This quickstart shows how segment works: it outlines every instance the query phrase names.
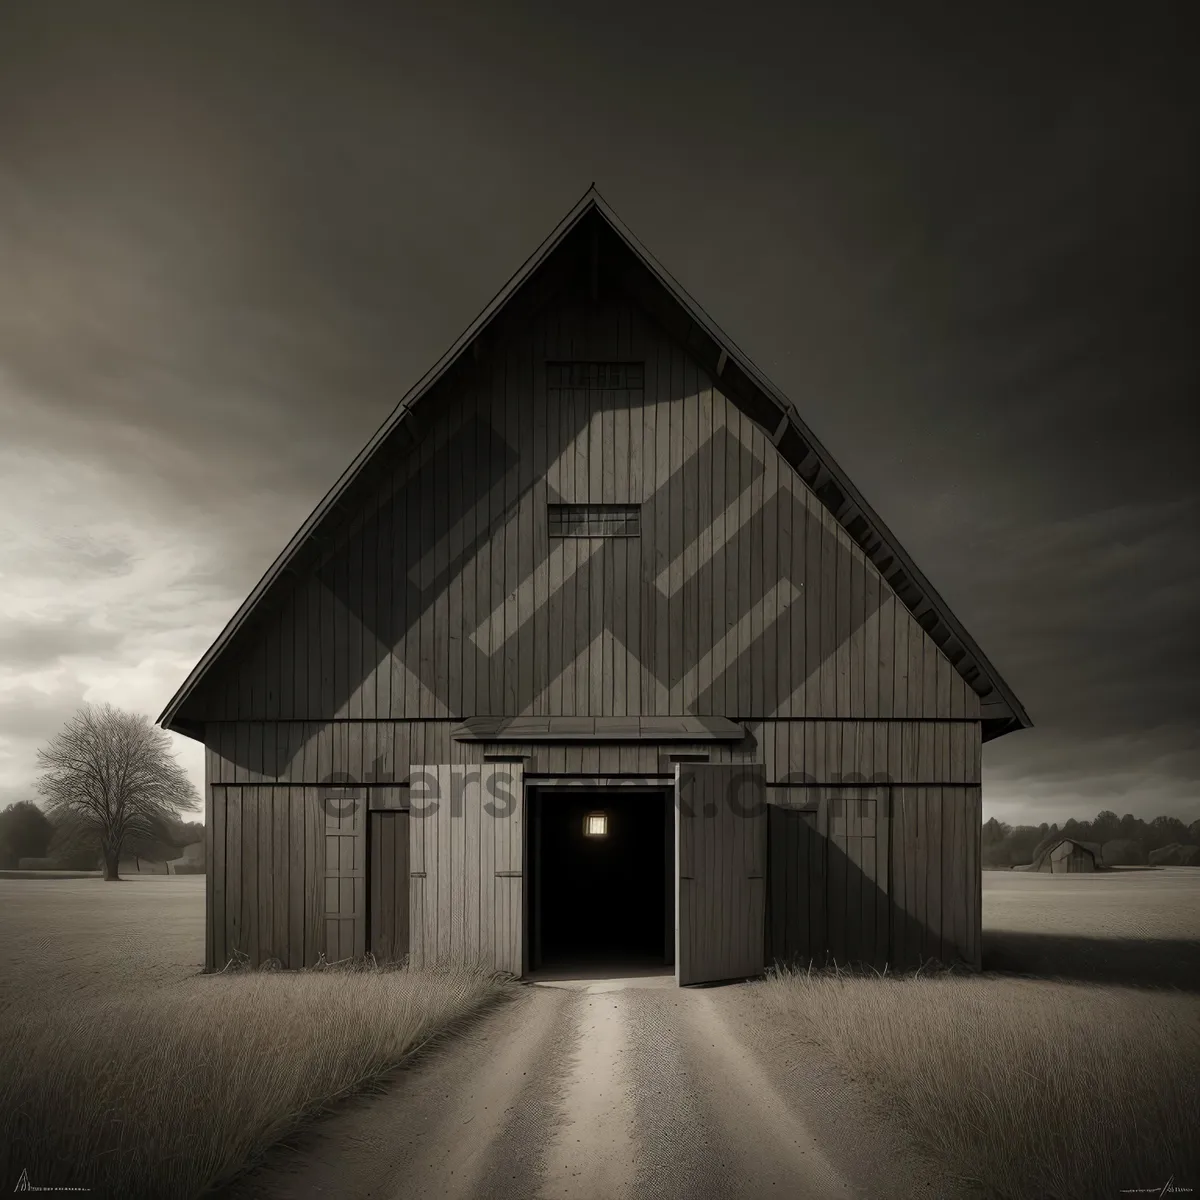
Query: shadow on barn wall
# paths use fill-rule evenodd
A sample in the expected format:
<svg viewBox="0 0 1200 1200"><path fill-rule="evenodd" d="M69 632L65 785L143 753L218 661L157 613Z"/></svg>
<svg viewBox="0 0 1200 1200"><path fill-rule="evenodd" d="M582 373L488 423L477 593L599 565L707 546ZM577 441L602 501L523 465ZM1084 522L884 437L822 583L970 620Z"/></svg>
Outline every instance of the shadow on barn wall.
<svg viewBox="0 0 1200 1200"><path fill-rule="evenodd" d="M966 862L941 861L939 871L919 873L911 867L922 858L922 843L894 841L894 821L904 817L894 802L891 820L866 818L855 825L853 816L841 816L845 832L839 832L839 813L872 802L832 796L825 801L832 815L824 817L830 836L820 833L820 812L774 806L769 809L767 903L767 961L817 967L830 962L893 970L912 969L930 960L979 967L978 931L971 906L948 902L952 886L960 895L966 875ZM938 903L945 872L947 905ZM865 832L873 828L884 832L878 837ZM887 890L877 880L887 880Z"/></svg>

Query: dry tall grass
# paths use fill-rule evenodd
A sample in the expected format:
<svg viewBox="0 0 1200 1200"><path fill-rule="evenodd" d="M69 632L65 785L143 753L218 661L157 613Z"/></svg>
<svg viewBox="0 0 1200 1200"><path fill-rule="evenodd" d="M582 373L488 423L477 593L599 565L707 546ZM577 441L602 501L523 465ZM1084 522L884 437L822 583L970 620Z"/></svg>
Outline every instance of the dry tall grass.
<svg viewBox="0 0 1200 1200"><path fill-rule="evenodd" d="M506 994L509 986L489 974L461 970L329 969L284 973L241 972L213 975L141 998L93 1002L44 1014L7 1014L5 1036L0 1047L0 1187L11 1188L24 1168L32 1184L86 1186L102 1196L187 1198L221 1182L332 1099L370 1084L414 1049Z"/></svg>
<svg viewBox="0 0 1200 1200"><path fill-rule="evenodd" d="M1015 1200L1086 1200L1119 1195L1121 1188L1163 1186L1172 1173L1177 1184L1200 1187L1200 1000L1187 993L943 973L892 978L804 971L779 973L755 986L774 1017L807 1025L813 1039L827 1048L851 1075L868 1086L919 1146L987 1196Z"/></svg>

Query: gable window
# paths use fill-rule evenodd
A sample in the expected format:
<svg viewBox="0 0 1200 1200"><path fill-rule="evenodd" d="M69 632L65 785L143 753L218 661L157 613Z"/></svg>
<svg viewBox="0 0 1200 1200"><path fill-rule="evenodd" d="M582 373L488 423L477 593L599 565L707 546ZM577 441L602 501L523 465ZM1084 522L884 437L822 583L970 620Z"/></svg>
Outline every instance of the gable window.
<svg viewBox="0 0 1200 1200"><path fill-rule="evenodd" d="M640 505L570 504L550 504L549 509L549 536L557 537L640 536Z"/></svg>
<svg viewBox="0 0 1200 1200"><path fill-rule="evenodd" d="M644 385L644 362L553 361L546 364L546 380L548 388L601 389L641 389Z"/></svg>

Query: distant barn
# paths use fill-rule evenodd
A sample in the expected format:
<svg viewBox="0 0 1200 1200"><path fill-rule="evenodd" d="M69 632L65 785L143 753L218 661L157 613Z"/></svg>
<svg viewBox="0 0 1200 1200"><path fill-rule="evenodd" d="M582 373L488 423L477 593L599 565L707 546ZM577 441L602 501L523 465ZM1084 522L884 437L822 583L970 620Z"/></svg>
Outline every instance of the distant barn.
<svg viewBox="0 0 1200 1200"><path fill-rule="evenodd" d="M294 967L367 953L386 959L478 961L517 974L581 959L672 964L681 984L753 975L774 959L836 958L903 967L931 958L980 965L981 743L1032 723L1011 689L799 414L591 191L435 367L407 395L292 539L167 706L159 722L206 745L207 963L220 966L236 951ZM840 401L809 396L807 411Z"/></svg>
<svg viewBox="0 0 1200 1200"><path fill-rule="evenodd" d="M1190 844L1172 843L1166 846L1157 848L1149 852L1148 861L1151 865L1164 866L1179 866L1200 864L1200 847Z"/></svg>
<svg viewBox="0 0 1200 1200"><path fill-rule="evenodd" d="M1070 873L1093 872L1104 867L1102 849L1099 844L1063 837L1047 846L1026 869L1046 873Z"/></svg>
<svg viewBox="0 0 1200 1200"><path fill-rule="evenodd" d="M169 873L174 874L197 874L204 873L205 869L204 855L205 851L205 844L202 840L184 846L182 854L166 863Z"/></svg>

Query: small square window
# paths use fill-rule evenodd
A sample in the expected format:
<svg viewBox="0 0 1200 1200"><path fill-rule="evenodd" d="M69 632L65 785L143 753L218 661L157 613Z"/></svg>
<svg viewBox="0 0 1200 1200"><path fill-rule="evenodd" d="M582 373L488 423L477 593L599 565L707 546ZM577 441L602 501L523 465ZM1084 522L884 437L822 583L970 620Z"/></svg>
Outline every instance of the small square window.
<svg viewBox="0 0 1200 1200"><path fill-rule="evenodd" d="M602 812L588 814L585 818L584 832L587 837L602 837L607 835L607 814Z"/></svg>

